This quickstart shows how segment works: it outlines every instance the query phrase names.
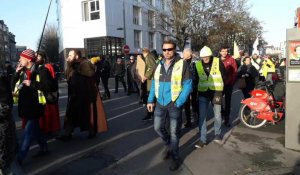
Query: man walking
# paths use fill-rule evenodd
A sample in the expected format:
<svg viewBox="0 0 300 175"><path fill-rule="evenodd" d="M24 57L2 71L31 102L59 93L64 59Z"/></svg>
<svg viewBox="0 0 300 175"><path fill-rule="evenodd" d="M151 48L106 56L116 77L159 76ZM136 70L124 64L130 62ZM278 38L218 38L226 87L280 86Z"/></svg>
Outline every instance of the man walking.
<svg viewBox="0 0 300 175"><path fill-rule="evenodd" d="M114 64L113 69L113 74L115 77L115 93L118 93L118 85L119 81L122 82L124 89L125 93L127 90L126 84L124 79L125 73L125 66L123 62L122 64L122 60L121 58L117 58L117 62Z"/></svg>
<svg viewBox="0 0 300 175"><path fill-rule="evenodd" d="M148 48L143 48L142 51L143 56L145 60L145 72L144 77L140 77L142 78L141 81L142 82L141 87L142 95L141 95L145 104L147 102L147 98L150 90L151 85L151 81L153 77L154 71L156 66L155 59L154 55L152 54ZM153 115L153 112L150 112L148 110L146 115L142 120L144 121L151 120Z"/></svg>
<svg viewBox="0 0 300 175"><path fill-rule="evenodd" d="M224 84L223 82L225 69L223 64L219 58L213 56L212 52L210 48L205 46L200 50L200 55L201 61L196 62L195 66L196 66L195 78L198 85L199 103L199 121L200 139L195 146L197 148L202 148L207 142L207 129L206 120L208 113L208 105L212 102L214 113L214 119L215 117L214 126L215 137L214 140L215 142L220 143L222 138L221 137L221 122L222 124L221 115L222 93L224 88Z"/></svg>
<svg viewBox="0 0 300 175"><path fill-rule="evenodd" d="M231 99L233 88L235 82L237 70L237 66L236 62L233 57L228 54L228 48L226 47L222 47L220 51L220 56L225 68L224 85L223 95L225 98L225 107L223 107L222 115L224 120L224 124L226 127L230 127L229 118L230 120L231 103Z"/></svg>
<svg viewBox="0 0 300 175"><path fill-rule="evenodd" d="M169 168L172 172L178 169L180 164L179 155L179 144L180 132L182 120L182 107L186 101L192 90L192 81L189 70L188 65L185 61L175 54L176 46L175 42L171 40L167 40L163 42L162 50L164 58L159 62L154 74L154 80L152 80L151 89L149 94L147 107L149 112L153 112L155 103L156 100L156 105L154 113L154 128L157 133L162 139L165 143L166 146L163 153L163 159L168 159L171 155L172 159L172 163ZM166 121L169 121L170 128L170 132L167 131L166 126ZM168 116L169 120L165 120Z"/></svg>

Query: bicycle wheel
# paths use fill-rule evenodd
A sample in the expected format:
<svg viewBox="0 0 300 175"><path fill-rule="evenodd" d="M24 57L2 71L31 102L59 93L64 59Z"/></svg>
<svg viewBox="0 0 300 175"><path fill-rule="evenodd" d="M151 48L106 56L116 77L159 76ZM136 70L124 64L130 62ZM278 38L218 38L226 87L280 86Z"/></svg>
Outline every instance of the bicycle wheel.
<svg viewBox="0 0 300 175"><path fill-rule="evenodd" d="M267 121L267 120L258 119L257 117L258 113L257 111L254 111L250 109L247 105L243 104L240 108L240 113L239 111L240 117L240 119L244 125L250 128L258 128L263 126Z"/></svg>

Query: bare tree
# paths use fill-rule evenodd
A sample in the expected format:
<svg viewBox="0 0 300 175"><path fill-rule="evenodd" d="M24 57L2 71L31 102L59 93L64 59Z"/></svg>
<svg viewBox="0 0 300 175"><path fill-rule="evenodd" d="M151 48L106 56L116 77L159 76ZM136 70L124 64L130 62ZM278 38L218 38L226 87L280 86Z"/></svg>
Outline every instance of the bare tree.
<svg viewBox="0 0 300 175"><path fill-rule="evenodd" d="M46 26L44 34L42 38L42 40L40 50L45 52L47 57L50 62L58 62L59 60L59 40L57 32L57 28L56 25L52 24Z"/></svg>

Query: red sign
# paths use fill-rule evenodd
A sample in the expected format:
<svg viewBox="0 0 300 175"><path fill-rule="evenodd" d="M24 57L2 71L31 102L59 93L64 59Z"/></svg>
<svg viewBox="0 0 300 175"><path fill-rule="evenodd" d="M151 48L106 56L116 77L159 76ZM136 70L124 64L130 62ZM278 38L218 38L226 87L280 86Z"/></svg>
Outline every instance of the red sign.
<svg viewBox="0 0 300 175"><path fill-rule="evenodd" d="M130 50L129 46L128 45L124 45L123 48L123 53L125 54L129 54Z"/></svg>

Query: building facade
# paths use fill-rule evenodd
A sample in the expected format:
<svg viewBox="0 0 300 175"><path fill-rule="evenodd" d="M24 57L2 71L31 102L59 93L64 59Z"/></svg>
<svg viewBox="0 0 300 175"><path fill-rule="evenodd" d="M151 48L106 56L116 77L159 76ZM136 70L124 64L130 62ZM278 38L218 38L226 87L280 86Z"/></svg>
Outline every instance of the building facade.
<svg viewBox="0 0 300 175"><path fill-rule="evenodd" d="M74 48L81 49L86 57L90 57L96 55L105 56L109 57L112 62L115 58L123 55L122 49L125 44L129 46L130 50L129 54L135 54L140 53L142 47L147 47L151 50L157 50L158 53L162 53L161 46L163 40L168 36L168 32L172 30L170 27L165 30L161 28L161 23L158 19L162 17L166 20L171 20L168 15L169 10L167 4L167 0L57 0L57 9L59 32L60 46L59 50L62 57L66 57L68 49Z"/></svg>
<svg viewBox="0 0 300 175"><path fill-rule="evenodd" d="M9 33L9 29L2 19L1 21L0 19L0 65L2 65L6 62L4 61L15 62L16 62L16 48L15 35L10 32Z"/></svg>

